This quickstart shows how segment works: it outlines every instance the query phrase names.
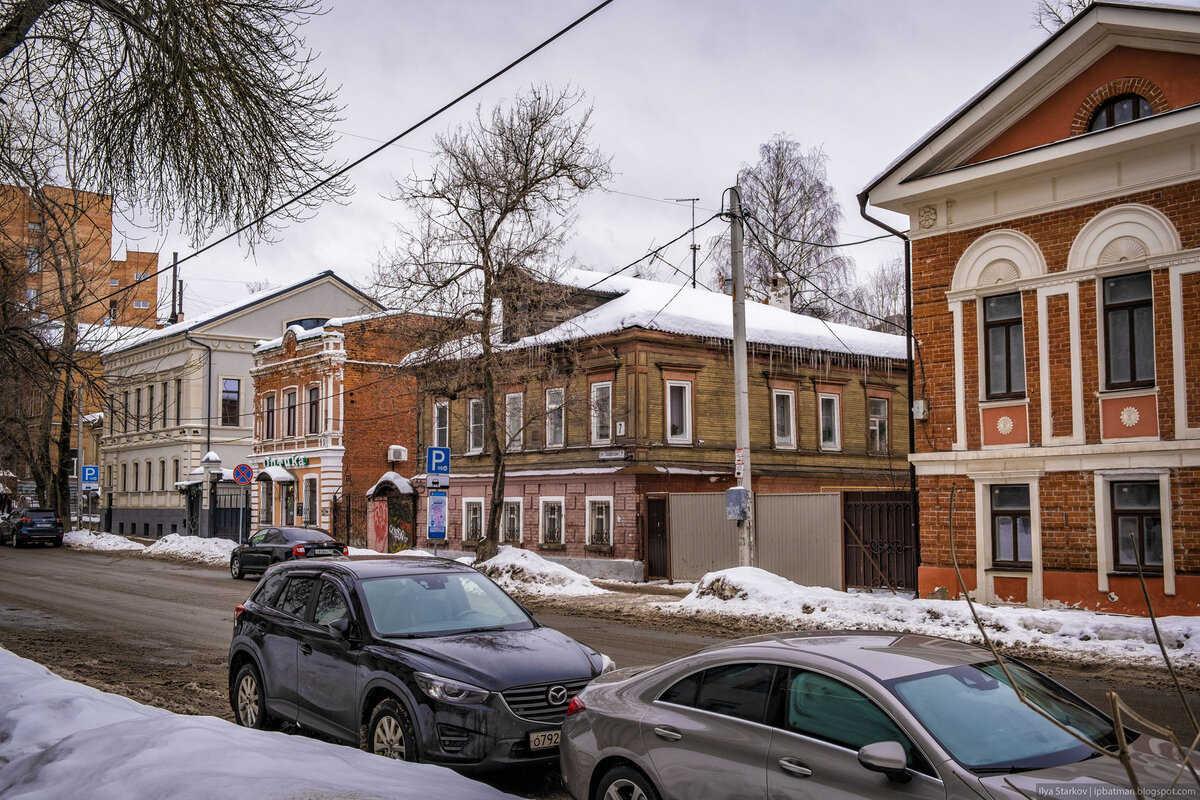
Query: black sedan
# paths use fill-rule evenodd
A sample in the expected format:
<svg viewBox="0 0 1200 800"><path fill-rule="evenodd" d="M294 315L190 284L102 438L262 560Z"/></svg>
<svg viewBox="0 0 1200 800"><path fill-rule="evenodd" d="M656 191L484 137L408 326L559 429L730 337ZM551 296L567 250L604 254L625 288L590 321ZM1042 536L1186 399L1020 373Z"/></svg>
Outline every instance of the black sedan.
<svg viewBox="0 0 1200 800"><path fill-rule="evenodd" d="M599 653L552 629L543 627L491 580L470 567L442 558L396 558L296 561L270 569L245 604L238 605L228 665L231 704L238 724L259 729L289 721L382 756L477 770L557 761L561 726L571 699L605 668Z"/></svg>
<svg viewBox="0 0 1200 800"><path fill-rule="evenodd" d="M53 509L37 508L31 508L22 510L14 511L0 521L0 543L8 543L15 547L28 543L48 543L58 548L62 545L64 532L61 518Z"/></svg>
<svg viewBox="0 0 1200 800"><path fill-rule="evenodd" d="M274 564L291 559L348 555L347 546L335 540L325 531L314 528L284 527L266 527L257 531L244 543L230 552L230 574L237 580L250 573L262 573Z"/></svg>

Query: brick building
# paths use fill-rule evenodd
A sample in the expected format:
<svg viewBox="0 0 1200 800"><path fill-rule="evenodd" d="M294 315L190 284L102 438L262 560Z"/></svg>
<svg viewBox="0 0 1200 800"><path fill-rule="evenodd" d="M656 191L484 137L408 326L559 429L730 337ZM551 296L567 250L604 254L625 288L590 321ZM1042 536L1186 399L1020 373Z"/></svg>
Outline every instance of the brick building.
<svg viewBox="0 0 1200 800"><path fill-rule="evenodd" d="M559 309L549 329L507 345L530 359L532 370L509 374L493 411L484 410L481 392L468 387L451 395L437 393L423 380L419 446L448 446L453 454L446 547L472 550L489 516L493 466L485 445L484 424L495 418L502 427L507 445L501 542L535 550L591 575L635 580L668 576L669 553L664 546L672 493L719 493L734 485L735 417L733 407L732 301L724 294L624 276L568 269L560 280L578 288L569 309ZM903 337L824 322L752 302L747 307L752 488L758 494L908 488L905 344ZM424 536L426 507L418 503L418 533ZM556 349L569 342L569 356Z"/></svg>
<svg viewBox="0 0 1200 800"><path fill-rule="evenodd" d="M416 457L416 378L400 373L397 364L410 349L413 337L429 319L415 314L382 312L360 317L334 318L308 328L290 326L282 337L262 343L254 350L255 426L252 463L257 476L252 508L256 524L313 525L330 530L340 539L364 547L367 534L366 495L384 473L398 469L412 474L414 466L394 458L397 445ZM411 506L398 522L411 535Z"/></svg>
<svg viewBox="0 0 1200 800"><path fill-rule="evenodd" d="M906 152L865 190L860 200L909 217L914 330L922 370L916 396L927 402L927 416L915 422L922 553L920 593L958 592L950 550L950 508L953 495L955 551L969 588L982 600L1040 605L1060 603L1120 612L1147 613L1136 573L1142 566L1157 613L1200 613L1200 278L1200 14L1195 10L1094 3Z"/></svg>

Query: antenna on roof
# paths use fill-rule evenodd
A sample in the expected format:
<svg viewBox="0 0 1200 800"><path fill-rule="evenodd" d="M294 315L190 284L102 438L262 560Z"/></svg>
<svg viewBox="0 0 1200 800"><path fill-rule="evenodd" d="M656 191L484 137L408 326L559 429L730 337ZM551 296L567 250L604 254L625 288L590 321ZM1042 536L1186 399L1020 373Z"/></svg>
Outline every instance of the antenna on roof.
<svg viewBox="0 0 1200 800"><path fill-rule="evenodd" d="M692 253L692 277L691 284L692 288L696 288L697 283L696 279L697 267L697 254L699 247L695 241L695 204L701 199L697 197L691 198L666 198L675 202L688 202L691 204L692 224L692 242L690 246Z"/></svg>

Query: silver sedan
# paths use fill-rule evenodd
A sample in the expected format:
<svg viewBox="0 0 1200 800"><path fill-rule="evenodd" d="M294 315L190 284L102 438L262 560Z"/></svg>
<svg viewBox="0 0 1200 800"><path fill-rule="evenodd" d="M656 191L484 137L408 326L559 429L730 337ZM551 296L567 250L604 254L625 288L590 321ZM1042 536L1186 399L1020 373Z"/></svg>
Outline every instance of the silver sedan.
<svg viewBox="0 0 1200 800"><path fill-rule="evenodd" d="M1121 763L1097 750L1115 751L1118 741L1110 720L1064 687L1016 661L1005 660L1012 680L1044 715L1022 703L1000 664L984 648L929 636L861 631L784 633L750 638L714 646L658 667L619 670L597 678L571 703L563 729L560 761L565 782L575 800L686 800L751 798L755 800L869 798L1021 798L1037 796L1105 797L1129 782ZM1180 780L1182 759L1168 741L1127 731L1137 776L1145 787L1166 787ZM1184 792L1197 792L1191 771L1183 770Z"/></svg>

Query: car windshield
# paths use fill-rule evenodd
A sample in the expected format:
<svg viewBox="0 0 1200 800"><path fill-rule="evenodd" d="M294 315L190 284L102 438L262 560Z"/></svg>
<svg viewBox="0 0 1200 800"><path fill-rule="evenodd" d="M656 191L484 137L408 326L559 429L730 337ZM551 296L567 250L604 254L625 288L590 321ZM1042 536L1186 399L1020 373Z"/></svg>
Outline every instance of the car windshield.
<svg viewBox="0 0 1200 800"><path fill-rule="evenodd" d="M320 530L316 529L284 529L283 532L286 539L290 542L316 542L331 541L332 537Z"/></svg>
<svg viewBox="0 0 1200 800"><path fill-rule="evenodd" d="M1022 703L998 662L959 666L946 670L891 682L889 688L954 758L965 767L979 774L1023 771L1079 762L1096 752L1078 740L1071 732L1103 749L1115 746L1114 730L1110 721L1060 686L1018 663L1007 662L1008 670L1028 701L1044 711L1056 724Z"/></svg>
<svg viewBox="0 0 1200 800"><path fill-rule="evenodd" d="M523 609L489 579L478 573L464 572L382 577L362 581L362 597L366 612L375 631L382 637L410 637L437 636L481 630L512 630L533 628L533 623Z"/></svg>

